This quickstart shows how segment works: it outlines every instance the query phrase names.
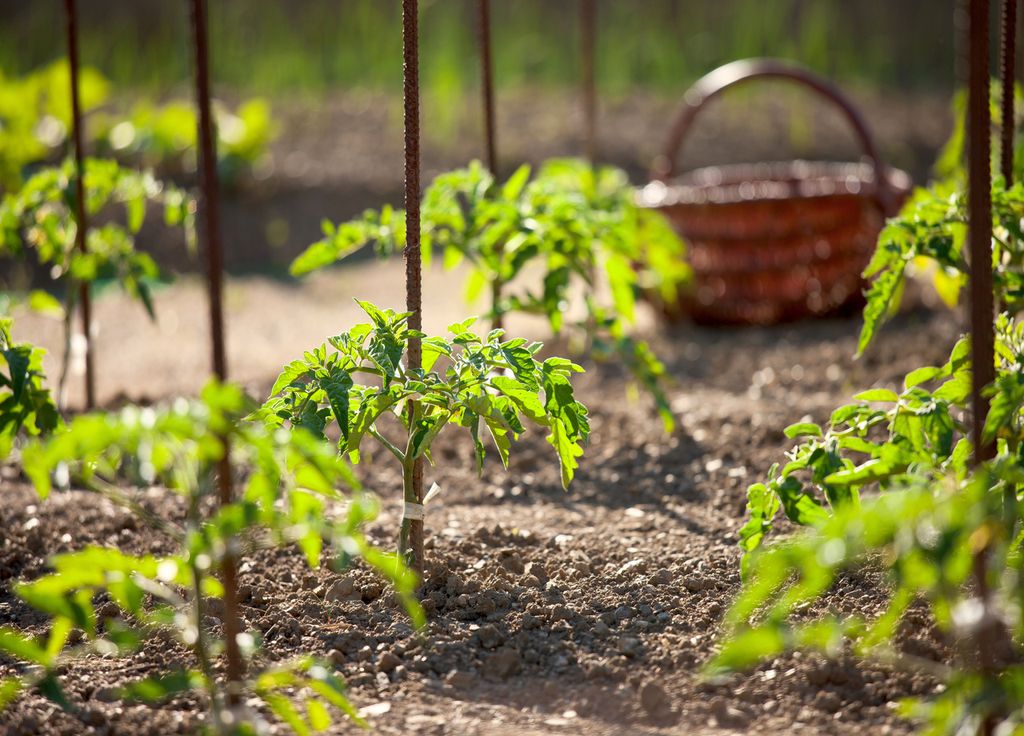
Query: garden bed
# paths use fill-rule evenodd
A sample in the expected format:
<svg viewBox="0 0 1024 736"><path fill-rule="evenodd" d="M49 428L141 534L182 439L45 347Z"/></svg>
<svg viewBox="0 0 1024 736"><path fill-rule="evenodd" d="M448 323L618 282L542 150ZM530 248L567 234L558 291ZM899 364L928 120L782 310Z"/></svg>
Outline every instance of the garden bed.
<svg viewBox="0 0 1024 736"><path fill-rule="evenodd" d="M714 649L719 622L739 585L735 532L744 519L745 489L791 446L781 429L807 415L819 422L855 391L873 385L895 386L914 367L944 361L959 330L954 313L919 310L889 325L864 359L852 361L859 319L760 329L716 331L683 327L651 336L676 382L670 396L681 426L667 439L645 404L624 405L618 368L590 366L578 385L580 398L591 407L594 434L570 494L563 493L540 431L528 434L506 473L493 468L476 478L471 444L441 440L434 451L446 460L435 478L444 489L428 514L428 573L423 596L431 623L420 642L380 581L366 570L309 573L298 551L257 553L241 572L244 624L263 633L266 657L277 659L304 650L329 658L350 684L352 698L377 732L387 734L614 734L732 732L792 733L798 723L809 733L904 733L911 728L893 712L896 700L933 691L933 681L845 660L831 664L814 656L786 656L720 684L700 683L696 672ZM10 593L10 583L45 571L45 555L95 542L135 552L159 552L162 541L123 512L84 492L57 493L44 504L9 467L0 478L5 495L0 524L0 622L33 630L44 623ZM74 665L65 679L77 718L37 696L24 697L0 716L0 732L14 734L191 734L206 708L191 695L154 707L126 705L112 697L113 687L188 656L169 642L123 659L90 658ZM318 286L299 293L274 282L246 280L229 291L229 332L238 342L232 360L253 391L263 397L284 358L352 322L346 285L369 265L316 277ZM103 393L109 403L129 384L155 400L185 391L204 374L205 358L198 336L178 335L188 349L178 370L158 370L179 347L156 329L109 321L99 341ZM373 540L392 547L398 511L400 476L381 458L359 468L366 486L381 495L384 514L370 529ZM844 579L826 601L837 612L880 613L884 600L870 573ZM909 614L902 646L920 657L947 658L924 616ZM185 283L160 293L159 314L176 313L183 331L196 322L187 313L201 307L193 284ZM441 274L428 280L428 321L439 321L463 308L445 297ZM359 294L397 303L399 264L372 267L378 294ZM166 515L183 514L175 498L154 488L145 501ZM271 351L237 346L275 329L287 337ZM110 296L111 317L128 312ZM0 677L10 674L11 662L0 659ZM270 306L289 303L288 313Z"/></svg>

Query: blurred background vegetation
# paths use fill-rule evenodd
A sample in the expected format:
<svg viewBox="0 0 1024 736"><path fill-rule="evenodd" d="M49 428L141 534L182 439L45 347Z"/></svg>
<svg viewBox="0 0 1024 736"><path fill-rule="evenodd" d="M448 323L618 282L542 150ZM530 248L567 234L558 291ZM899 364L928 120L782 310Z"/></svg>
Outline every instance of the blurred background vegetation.
<svg viewBox="0 0 1024 736"><path fill-rule="evenodd" d="M279 267L320 236L320 218L346 219L383 202L401 202L401 0L209 0L214 90L218 100L221 166L228 196L224 216L230 268ZM794 60L836 80L865 115L888 162L925 181L952 122L950 99L956 83L953 0L597 0L598 146L601 160L624 168L636 183L644 180L683 92L694 80L719 65L742 57L773 56ZM145 166L186 186L192 183L195 135L188 8L186 0L78 0L83 65L105 93L87 105L86 138L90 152ZM580 0L492 0L500 166L510 171L516 164L581 153ZM0 164L6 150L25 154L0 173L0 185L30 171L32 162L56 161L66 152L66 86L59 62L66 55L63 0L0 0ZM695 128L682 155L686 166L792 158L855 160L861 153L840 114L804 90L771 82L731 93ZM476 0L420 0L425 180L482 155ZM22 103L27 76L45 81L38 111ZM177 249L143 233L163 263L176 261ZM12 110L27 115L20 139L13 135Z"/></svg>
<svg viewBox="0 0 1024 736"><path fill-rule="evenodd" d="M946 91L953 82L953 0L599 0L598 76L602 94L617 95L638 87L675 94L703 72L735 58L766 55L792 58L844 82L883 88ZM214 74L219 86L244 94L277 95L314 94L333 87L399 91L401 75L400 3L396 0L213 0L210 5ZM181 85L189 76L187 3L168 0L80 0L84 61L99 68L118 85L156 94ZM578 1L574 0L493 0L497 84L504 86L563 86L575 84L579 73ZM479 82L475 53L475 0L422 0L422 77L426 92L436 102L453 101ZM63 17L61 0L0 0L0 68L9 74L27 72L63 53Z"/></svg>

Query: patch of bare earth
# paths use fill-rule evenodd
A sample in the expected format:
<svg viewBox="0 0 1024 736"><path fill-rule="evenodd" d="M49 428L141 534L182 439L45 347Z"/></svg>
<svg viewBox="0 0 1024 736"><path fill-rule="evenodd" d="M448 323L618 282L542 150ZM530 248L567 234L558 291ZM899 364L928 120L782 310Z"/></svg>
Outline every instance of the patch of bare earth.
<svg viewBox="0 0 1024 736"><path fill-rule="evenodd" d="M858 320L840 320L767 329L709 330L684 326L656 331L651 336L676 382L670 393L681 422L667 437L645 403L626 401L625 377L615 367L587 364L579 394L592 409L594 433L584 464L569 494L560 491L553 454L540 433L530 432L514 450L507 473L493 462L482 479L475 475L471 445L443 437L427 479L444 487L427 518L429 569L423 592L430 623L425 638L417 638L379 580L366 570L309 571L296 550L264 551L247 559L241 577L246 626L263 634L265 661L309 651L328 659L349 682L353 699L381 734L647 734L762 733L885 734L911 731L892 711L895 700L932 691L934 681L846 659L833 663L811 655L788 655L718 685L700 682L697 670L714 650L723 614L739 587L735 533L744 518L745 491L789 445L781 429L807 415L819 421L861 387L896 384L911 367L943 361L959 330L953 313L920 311L898 318L864 360L852 361ZM229 331L234 372L260 397L285 359L352 323L352 293L394 304L402 292L395 266L368 266L328 273L306 290L262 280L235 281L229 288ZM40 503L12 467L5 469L0 514L0 623L38 630L45 623L12 595L11 583L43 573L46 555L96 542L134 551L166 551L165 541L120 511L83 492L69 492ZM64 675L77 714L64 714L37 695L24 696L0 717L0 734L158 734L195 732L205 715L202 699L189 696L155 707L124 705L111 697L114 686L188 659L184 651L169 642L121 659L93 657L70 666ZM99 302L102 396L158 399L197 388L205 372L201 291L187 282L161 293L157 310L179 312L175 333L135 323L125 310ZM367 487L381 496L384 512L371 528L372 539L388 547L396 541L401 481L387 454L376 453L359 467ZM884 605L884 584L872 573L848 577L829 593L823 607L839 612L872 613ZM427 327L438 329L465 310L451 294L458 284L431 277ZM920 657L947 657L924 617L915 613L903 642ZM146 503L173 516L181 511L166 491L147 490ZM55 331L28 335L54 346ZM0 678L18 665L0 658ZM512 329L539 334L535 324ZM351 731L339 721L332 732Z"/></svg>

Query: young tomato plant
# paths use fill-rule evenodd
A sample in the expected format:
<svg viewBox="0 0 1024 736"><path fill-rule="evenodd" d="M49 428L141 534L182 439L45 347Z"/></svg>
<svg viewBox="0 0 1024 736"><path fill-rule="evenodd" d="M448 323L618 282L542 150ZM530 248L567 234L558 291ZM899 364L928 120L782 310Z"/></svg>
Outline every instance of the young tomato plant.
<svg viewBox="0 0 1024 736"><path fill-rule="evenodd" d="M806 422L786 428L787 436L802 439L783 466L773 465L766 483L756 483L748 490L750 518L741 531L744 586L727 617L727 638L706 672L714 675L746 667L791 648L811 648L838 655L846 640L859 655L926 672L945 687L939 697L909 705L905 713L924 720L929 734L1012 731L1024 726L1024 670L1019 666L1024 619L1018 602L1024 594L1021 551L1024 479L1024 326L1014 316L1023 307L1024 187L1007 187L997 178L992 191L994 296L1002 311L995 320L995 381L984 389L991 402L982 440L995 443L996 458L974 467L973 448L963 418L969 408L972 380L968 340L959 340L945 365L921 367L906 375L902 392L876 388L854 396L856 403L836 409L825 428ZM872 278L859 345L862 353L898 304L908 274L923 262L932 265L939 293L954 305L969 273L965 255L967 214L962 175L951 180L917 192L899 216L888 223L865 275ZM808 605L820 600L841 574L869 566L886 572L888 607L879 618L807 618ZM901 652L897 634L902 615L918 600L927 604L941 634L978 654L955 668ZM764 543L780 510L806 529L782 541Z"/></svg>
<svg viewBox="0 0 1024 736"><path fill-rule="evenodd" d="M563 487L570 484L589 433L587 410L574 396L570 375L583 369L566 359L554 357L541 361L535 357L542 344L519 339L503 340L503 330L493 330L483 337L469 331L474 319L449 326L451 339L426 336L407 327L408 313L395 313L362 301L358 303L372 320L329 340L332 351L325 344L286 366L257 415L274 427L285 423L302 427L322 436L329 421L337 424L340 433L339 450L357 460L364 437L369 436L391 453L402 468L405 503L418 504L413 489L413 473L417 458L431 458L430 449L437 436L449 425L466 429L474 442L477 465L481 472L486 454L485 432L503 464L507 466L511 445L525 430L524 420L545 428L559 461ZM410 369L401 361L410 338L422 338L422 368ZM403 441L393 443L378 424L387 415L394 417L404 433ZM410 519L403 519L399 552L406 555Z"/></svg>
<svg viewBox="0 0 1024 736"><path fill-rule="evenodd" d="M0 402L0 461L8 456L17 437L22 433L33 436L50 433L58 427L60 418L49 391L44 385L45 377L42 370L42 359L45 351L28 343L15 343L12 336L13 320L0 317Z"/></svg>
<svg viewBox="0 0 1024 736"><path fill-rule="evenodd" d="M418 624L423 615L411 595L415 581L399 560L372 547L361 534L360 526L376 512L371 498L361 493L349 467L318 439L302 429L272 429L240 419L248 407L238 387L209 384L199 402L178 401L163 411L130 407L115 415L82 415L44 443L29 444L23 452L24 469L44 498L51 491L51 478L69 479L126 507L174 542L178 551L166 556L129 555L113 548L93 547L51 558L53 572L13 587L22 601L51 617L50 631L38 640L8 627L0 628L0 651L30 666L23 673L0 682L0 707L30 688L73 712L59 682L63 666L74 657L96 652L106 656L134 650L169 631L192 656L193 666L122 685L118 692L128 700L158 701L181 691L196 689L207 693L216 733L257 733L260 716L250 709L253 697L300 735L323 729L331 722L325 703L359 721L345 696L344 686L329 666L304 655L249 676L244 682L224 683L213 665L224 644L208 616L209 601L225 594L221 583L213 574L224 556L271 544L298 544L311 568L320 566L325 543L335 550L333 560L341 565L360 557L392 581ZM183 524L147 510L130 488L132 481L147 487L158 482L183 496L188 510ZM214 490L213 475L227 448L245 488L236 502L218 506L209 518L201 514ZM100 614L95 604L99 593L107 595L120 609L114 618ZM241 633L237 642L250 658L259 642L253 634ZM327 503L346 502L347 511L332 519ZM306 701L303 716L285 690ZM225 600L220 618L238 617Z"/></svg>
<svg viewBox="0 0 1024 736"><path fill-rule="evenodd" d="M1021 489L1022 469L1018 459L1006 456L964 473L908 473L880 496L840 507L817 527L758 551L750 558L746 583L724 618L725 635L717 653L705 666L704 675L714 677L749 668L793 649L812 650L834 658L846 652L942 683L934 695L901 702L901 713L923 723L922 733L932 736L979 733L979 724L988 722L992 733L1015 733L1024 723L1024 668L1020 667L1024 621L1021 607L1014 604L1024 593L1019 532L1022 507L1017 499L1007 508L1005 490L1011 489L1016 499ZM987 672L970 656L956 664L909 653L899 632L904 614L914 604L926 607L942 639L972 651L978 641L996 642L999 666ZM843 617L828 613L821 599L845 574L867 569L884 573L887 606L874 618L857 613ZM990 571L984 596L974 584L974 559L983 552Z"/></svg>
<svg viewBox="0 0 1024 736"><path fill-rule="evenodd" d="M545 317L555 337L564 333L598 358L619 358L653 398L668 431L675 424L664 393L665 369L649 347L629 334L639 293L657 291L670 300L689 277L682 244L659 214L636 207L633 192L624 173L611 167L594 168L582 161L558 160L546 163L531 180L531 168L523 166L502 184L478 164L439 176L426 190L421 210L423 259L428 263L432 249L439 250L448 269L467 261L471 269L466 292L470 301L487 289L492 326L500 328L507 313L525 313ZM324 222L325 238L311 246L292 263L292 274L302 275L335 262L372 243L382 258L401 251L405 242L404 216L387 207L378 212L368 210L361 219L335 226ZM583 316L577 321L566 321L566 312L577 296L582 295Z"/></svg>
<svg viewBox="0 0 1024 736"><path fill-rule="evenodd" d="M748 490L749 520L740 531L740 548L749 553L758 547L772 530L774 518L781 509L789 519L801 525L817 526L826 521L831 512L847 505L858 507L862 491L901 485L909 473L937 477L950 472L963 473L972 449L963 424L958 418L969 404L971 385L968 341L964 338L956 344L948 362L940 367L920 367L906 376L902 393L876 388L854 395L855 402L835 409L826 428L813 423L798 423L785 428L789 438L803 438L801 443L787 453L787 463L772 465L766 482L752 485ZM1010 350L1009 323L1001 320L1002 348Z"/></svg>
<svg viewBox="0 0 1024 736"><path fill-rule="evenodd" d="M40 264L47 267L52 279L65 279L64 327L65 343L63 365L58 384L58 395L62 397L67 375L76 292L71 283L116 282L131 296L141 303L151 318L155 319L151 292L153 284L162 277L152 257L136 248L135 237L144 223L148 203L162 206L166 225L183 227L188 245L194 245L195 203L184 191L156 180L151 174L123 168L113 161L88 159L85 164L85 186L86 212L90 215L112 215L116 209L123 209L125 226L113 220L89 229L86 240L86 253L75 246L77 227L74 216L75 184L74 164L69 161L58 167L44 169L35 174L15 193L7 194L0 203L0 256L23 258L31 249Z"/></svg>

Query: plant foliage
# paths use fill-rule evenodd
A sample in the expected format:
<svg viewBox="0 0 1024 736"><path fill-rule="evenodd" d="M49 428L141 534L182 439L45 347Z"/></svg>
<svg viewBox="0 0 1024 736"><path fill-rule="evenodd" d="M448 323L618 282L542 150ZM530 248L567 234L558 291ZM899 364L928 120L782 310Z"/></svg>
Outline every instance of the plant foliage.
<svg viewBox="0 0 1024 736"><path fill-rule="evenodd" d="M628 335L639 294L653 291L668 299L675 299L681 284L689 278L682 243L658 214L636 207L625 173L611 167L594 168L581 161L557 160L546 163L534 177L529 167L522 166L502 184L478 163L440 176L426 189L421 211L423 260L429 264L433 250L441 252L446 269L468 262L467 298L474 301L486 288L490 292L489 317L499 324L506 313L523 313L545 317L553 333L579 335L597 357L617 357L654 398L668 430L674 423L663 390L664 368L647 344ZM404 213L388 208L368 211L360 219L338 225L324 222L324 238L311 246L292 263L292 274L303 275L335 262L372 243L381 258L400 252L405 244ZM576 294L582 294L584 314L578 321L566 321L566 313Z"/></svg>
<svg viewBox="0 0 1024 736"><path fill-rule="evenodd" d="M507 466L511 445L531 423L544 428L559 460L563 487L571 482L590 430L586 408L574 396L571 375L583 369L565 358L552 357L541 361L536 357L541 345L521 339L504 340L503 330L493 330L483 337L471 331L474 318L450 326L451 339L427 336L408 327L409 313L396 313L362 301L358 303L371 319L337 336L285 367L257 415L272 426L288 425L305 428L322 437L329 422L338 425L338 451L358 461L364 439L369 435L402 463L407 501L417 501L410 494L414 461L421 457L431 459L430 447L447 425L464 428L473 439L478 468L482 471L488 443L492 445L502 463ZM422 368L410 369L402 360L413 337L422 340ZM397 444L389 440L380 419L391 415L404 433L404 439Z"/></svg>
<svg viewBox="0 0 1024 736"><path fill-rule="evenodd" d="M786 435L800 440L782 465L773 465L766 481L748 489L749 519L740 532L744 587L727 616L727 640L707 668L712 675L743 668L797 646L836 655L848 642L856 653L927 672L943 681L943 693L930 701L908 704L905 713L925 720L929 734L1015 732L1024 726L1024 673L1019 666L1024 620L1019 602L1024 593L1021 563L1024 475L1024 327L1014 316L1022 306L1024 188L995 180L992 193L993 261L994 295L1002 312L995 318L995 381L983 389L991 402L982 440L995 443L996 458L975 467L966 419L973 382L969 341L961 338L944 365L921 367L906 375L901 392L877 387L854 396L855 402L834 410L826 426L803 422L787 428ZM863 353L898 303L906 280L913 267L931 266L942 298L955 305L971 271L965 253L967 216L962 177L954 172L949 180L920 191L884 229L866 276L872 277L858 349ZM879 566L888 577L888 608L876 619L807 616L807 611L845 571ZM897 630L906 610L919 601L928 606L940 631L963 650L964 664L959 669L908 655L899 648ZM780 512L808 530L765 544Z"/></svg>
<svg viewBox="0 0 1024 736"><path fill-rule="evenodd" d="M42 358L46 351L29 343L15 343L12 336L13 320L8 318L0 318L0 358L2 365L0 372L0 460L8 455L16 438L23 433L34 437L54 431L60 423L60 418L49 390L43 386L45 378L42 368Z"/></svg>
<svg viewBox="0 0 1024 736"><path fill-rule="evenodd" d="M95 651L105 656L134 651L155 636L172 635L193 654L193 666L130 682L119 689L122 697L136 701L157 701L186 690L205 690L214 711L217 730L224 733L254 733L258 717L247 710L230 707L212 662L224 645L204 619L204 609L224 592L215 574L228 551L275 544L298 544L311 568L321 565L325 543L333 549L333 561L340 566L360 557L392 581L418 623L423 617L412 596L415 579L396 558L369 545L360 527L376 513L373 500L360 492L348 466L320 441L305 430L272 429L240 419L248 407L238 387L210 384L197 402L180 400L163 410L130 407L115 415L95 414L80 416L46 442L28 445L23 452L24 469L45 499L55 478L66 485L70 479L127 507L176 542L176 551L168 556L128 555L116 549L96 546L51 558L52 573L14 586L14 592L27 604L51 617L49 633L36 638L9 628L0 628L0 650L30 667L0 683L0 706L31 688L67 709L60 681L61 668L71 658ZM331 721L325 703L358 720L330 666L304 656L252 675L246 689L298 735L322 729ZM150 512L124 484L133 480L145 487L158 482L185 497L189 511L184 526ZM199 508L213 491L212 473L230 446L230 464L239 468L245 485L238 501L220 505L212 515L202 519ZM105 593L120 609L115 617L101 615L96 605L98 593ZM253 634L243 633L238 642L250 658L259 642ZM346 503L347 509L335 519L328 504ZM70 645L75 630L84 635L84 643ZM296 698L304 702L302 714L293 704Z"/></svg>
<svg viewBox="0 0 1024 736"><path fill-rule="evenodd" d="M124 226L112 220L91 228L87 233L85 253L76 248L75 200L76 196L74 163L68 160L62 166L44 169L32 176L18 192L5 195L0 205L0 255L23 257L30 249L55 279L67 275L80 282L114 281L142 303L149 314L154 316L151 294L152 285L161 275L150 255L136 249L134 239L143 225L149 203L161 206L166 225L183 227L189 243L194 243L195 202L185 191L159 181L149 173L124 168L111 160L87 159L85 163L85 203L88 216L113 215L118 208L123 214Z"/></svg>
<svg viewBox="0 0 1024 736"><path fill-rule="evenodd" d="M79 92L82 111L89 119L90 134L97 139L98 147L121 163L157 169L163 175L194 171L197 129L196 114L192 105L182 101L172 101L159 105L138 103L127 116L104 108L110 99L111 82L96 70L85 66L79 72ZM0 190L17 191L35 168L51 162L65 150L71 128L69 63L63 58L21 77L0 76ZM218 166L222 178L230 183L246 173L264 157L276 131L267 102L258 98L244 101L234 111L221 101L214 102L217 137Z"/></svg>

